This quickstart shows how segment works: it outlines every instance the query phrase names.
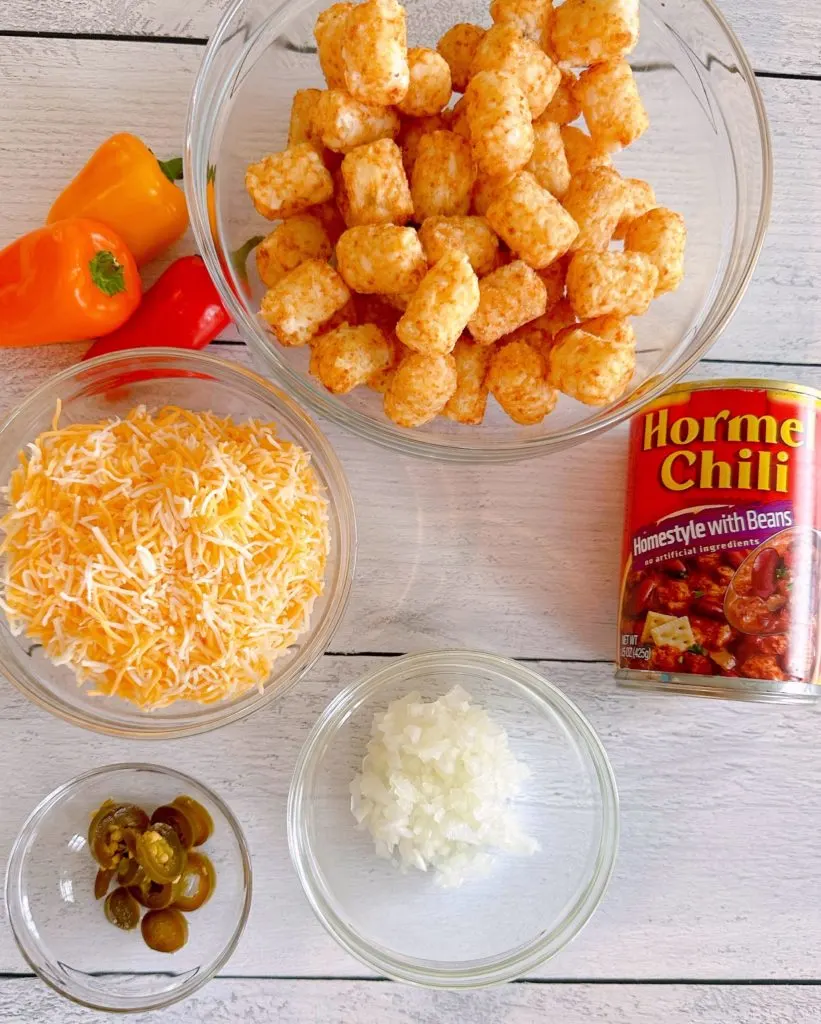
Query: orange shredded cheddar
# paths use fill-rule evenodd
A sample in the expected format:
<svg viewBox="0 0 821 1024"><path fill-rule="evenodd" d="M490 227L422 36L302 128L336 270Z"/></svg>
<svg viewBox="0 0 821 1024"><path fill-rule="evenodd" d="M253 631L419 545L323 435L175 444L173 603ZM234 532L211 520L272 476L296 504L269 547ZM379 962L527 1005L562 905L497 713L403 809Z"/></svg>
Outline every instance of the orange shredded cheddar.
<svg viewBox="0 0 821 1024"><path fill-rule="evenodd" d="M1 603L13 631L41 644L54 664L70 666L94 695L118 695L146 709L161 708L181 699L207 703L234 698L253 687L262 689L276 659L307 629L314 600L321 594L330 544L327 500L304 448L277 437L274 424L253 420L238 425L228 417L167 406L153 413L139 405L124 418L59 426L59 403L52 426L24 450L5 490L10 508L0 521L5 568Z"/></svg>

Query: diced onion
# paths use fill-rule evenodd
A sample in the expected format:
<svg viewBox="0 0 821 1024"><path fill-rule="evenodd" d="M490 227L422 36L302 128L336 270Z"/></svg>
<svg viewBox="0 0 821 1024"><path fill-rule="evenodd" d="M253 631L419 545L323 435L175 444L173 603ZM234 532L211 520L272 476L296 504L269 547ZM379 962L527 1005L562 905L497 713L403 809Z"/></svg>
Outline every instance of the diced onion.
<svg viewBox="0 0 821 1024"><path fill-rule="evenodd" d="M376 714L362 768L350 785L352 813L360 827L369 829L378 856L395 861L404 872L411 866L422 871L435 870L435 883L447 888L459 887L466 879L488 873L493 863L492 850L531 856L539 844L521 830L509 802L519 793L530 772L510 751L506 732L481 708L470 703L470 695L458 685L436 701L423 701L418 691L392 702L385 712Z"/></svg>

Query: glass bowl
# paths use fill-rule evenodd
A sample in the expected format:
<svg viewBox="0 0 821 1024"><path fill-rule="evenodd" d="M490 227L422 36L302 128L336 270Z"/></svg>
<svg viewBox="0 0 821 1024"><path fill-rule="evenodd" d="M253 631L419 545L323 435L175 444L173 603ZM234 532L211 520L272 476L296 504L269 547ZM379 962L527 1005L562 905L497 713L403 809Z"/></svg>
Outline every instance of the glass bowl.
<svg viewBox="0 0 821 1024"><path fill-rule="evenodd" d="M325 575L325 592L315 603L309 630L278 659L262 691L253 689L236 698L207 705L182 700L162 709L146 711L119 697L90 696L87 687L78 687L73 669L53 664L25 635L13 636L4 614L0 613L0 671L31 700L69 722L112 735L144 738L168 738L201 732L235 721L285 695L325 651L345 611L354 573L356 535L353 504L343 469L332 447L312 420L282 391L254 373L232 363L198 353L164 349L147 349L101 356L63 371L34 391L0 427L0 485L5 485L17 463L18 452L51 425L58 399L62 402L61 423L92 421L124 414L139 402L154 408L165 403L232 416L239 421L255 417L276 422L279 433L312 453L312 465L328 496L331 549ZM0 494L0 517L6 511L6 498ZM0 554L0 580L5 573L4 558Z"/></svg>
<svg viewBox="0 0 821 1024"><path fill-rule="evenodd" d="M581 930L601 900L612 872L618 844L618 797L612 770L599 740L582 713L556 687L525 666L493 655L464 651L428 653L399 658L338 694L311 731L298 760L288 800L288 831L291 856L308 899L324 927L348 951L377 972L400 981L442 988L472 988L508 981L530 971L563 948ZM412 870L404 875L395 865L376 856L370 834L357 828L350 809L349 784L362 763L374 713L385 710L389 702L417 689L426 698L437 698L459 683L507 732L511 751L532 773L514 807L523 831L539 840L540 850L529 857L499 854L488 876L467 880L459 889L438 888L430 874Z"/></svg>
<svg viewBox="0 0 821 1024"><path fill-rule="evenodd" d="M504 461L562 449L620 423L690 369L722 332L747 287L761 248L771 207L772 163L766 114L755 77L742 47L712 0L643 0L641 41L630 58L652 123L646 134L614 161L623 175L645 178L655 186L658 202L684 214L688 229L685 279L679 290L654 302L648 314L633 321L638 341L638 367L629 392L610 407L590 408L563 396L556 409L538 426L518 427L490 400L484 424L474 428L439 418L417 430L400 429L384 416L381 396L363 387L344 397L332 396L308 375L308 347L286 349L278 344L256 314L265 290L250 259L251 294L245 294L233 266L219 254L236 251L251 236L268 233L274 225L257 215L243 186L246 165L285 146L291 99L296 88L323 87L312 31L316 15L329 0L235 0L210 41L190 100L185 153L185 180L195 238L220 292L259 368L315 412L368 439L404 453L447 460ZM462 0L432 5L423 0L407 0L409 41L429 47L456 21L490 24L487 0Z"/></svg>
<svg viewBox="0 0 821 1024"><path fill-rule="evenodd" d="M57 788L39 804L24 824L10 854L4 896L10 923L21 953L38 976L59 993L84 1006L107 1011L145 1011L161 1008L187 997L211 979L232 955L245 925L252 900L251 862L245 839L234 814L219 797L202 784L180 772L150 764L117 764L91 770ZM192 796L210 812L214 823L213 834L202 848L214 865L218 882L212 896L200 909L187 915L190 936L185 946L172 956L147 948L138 930L125 933L108 922L93 889L98 866L90 854L86 837L92 815L106 799L136 803L148 812L182 794Z"/></svg>

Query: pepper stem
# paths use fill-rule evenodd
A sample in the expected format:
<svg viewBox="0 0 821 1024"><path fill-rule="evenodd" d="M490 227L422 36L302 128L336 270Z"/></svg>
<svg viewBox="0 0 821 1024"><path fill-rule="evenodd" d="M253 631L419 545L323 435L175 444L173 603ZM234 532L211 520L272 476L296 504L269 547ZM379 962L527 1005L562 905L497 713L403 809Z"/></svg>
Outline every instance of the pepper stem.
<svg viewBox="0 0 821 1024"><path fill-rule="evenodd" d="M177 157L164 161L157 159L160 168L169 181L174 182L183 178L183 162L182 157Z"/></svg>
<svg viewBox="0 0 821 1024"><path fill-rule="evenodd" d="M263 241L264 236L252 236L240 247L231 253L230 257L232 265L236 274L245 285L248 281L247 266L247 260L251 252Z"/></svg>
<svg viewBox="0 0 821 1024"><path fill-rule="evenodd" d="M89 262L89 269L92 281L105 295L112 297L126 290L124 267L116 259L113 253L107 250L100 250Z"/></svg>

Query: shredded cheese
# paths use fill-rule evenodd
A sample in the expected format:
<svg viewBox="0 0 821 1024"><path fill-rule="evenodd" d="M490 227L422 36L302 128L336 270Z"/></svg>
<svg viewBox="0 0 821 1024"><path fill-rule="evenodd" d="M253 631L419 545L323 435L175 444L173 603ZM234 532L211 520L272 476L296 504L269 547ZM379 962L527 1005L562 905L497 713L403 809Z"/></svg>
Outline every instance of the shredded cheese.
<svg viewBox="0 0 821 1024"><path fill-rule="evenodd" d="M4 567L2 606L13 632L41 644L54 664L70 666L95 695L118 695L146 709L162 708L180 699L208 703L237 697L252 687L262 689L275 661L308 628L312 606L321 593L330 543L326 498L304 448L277 437L274 424L253 420L237 425L229 418L167 406L154 413L139 405L124 418L59 426L59 402L52 426L27 447L4 492L10 508L0 521Z"/></svg>

